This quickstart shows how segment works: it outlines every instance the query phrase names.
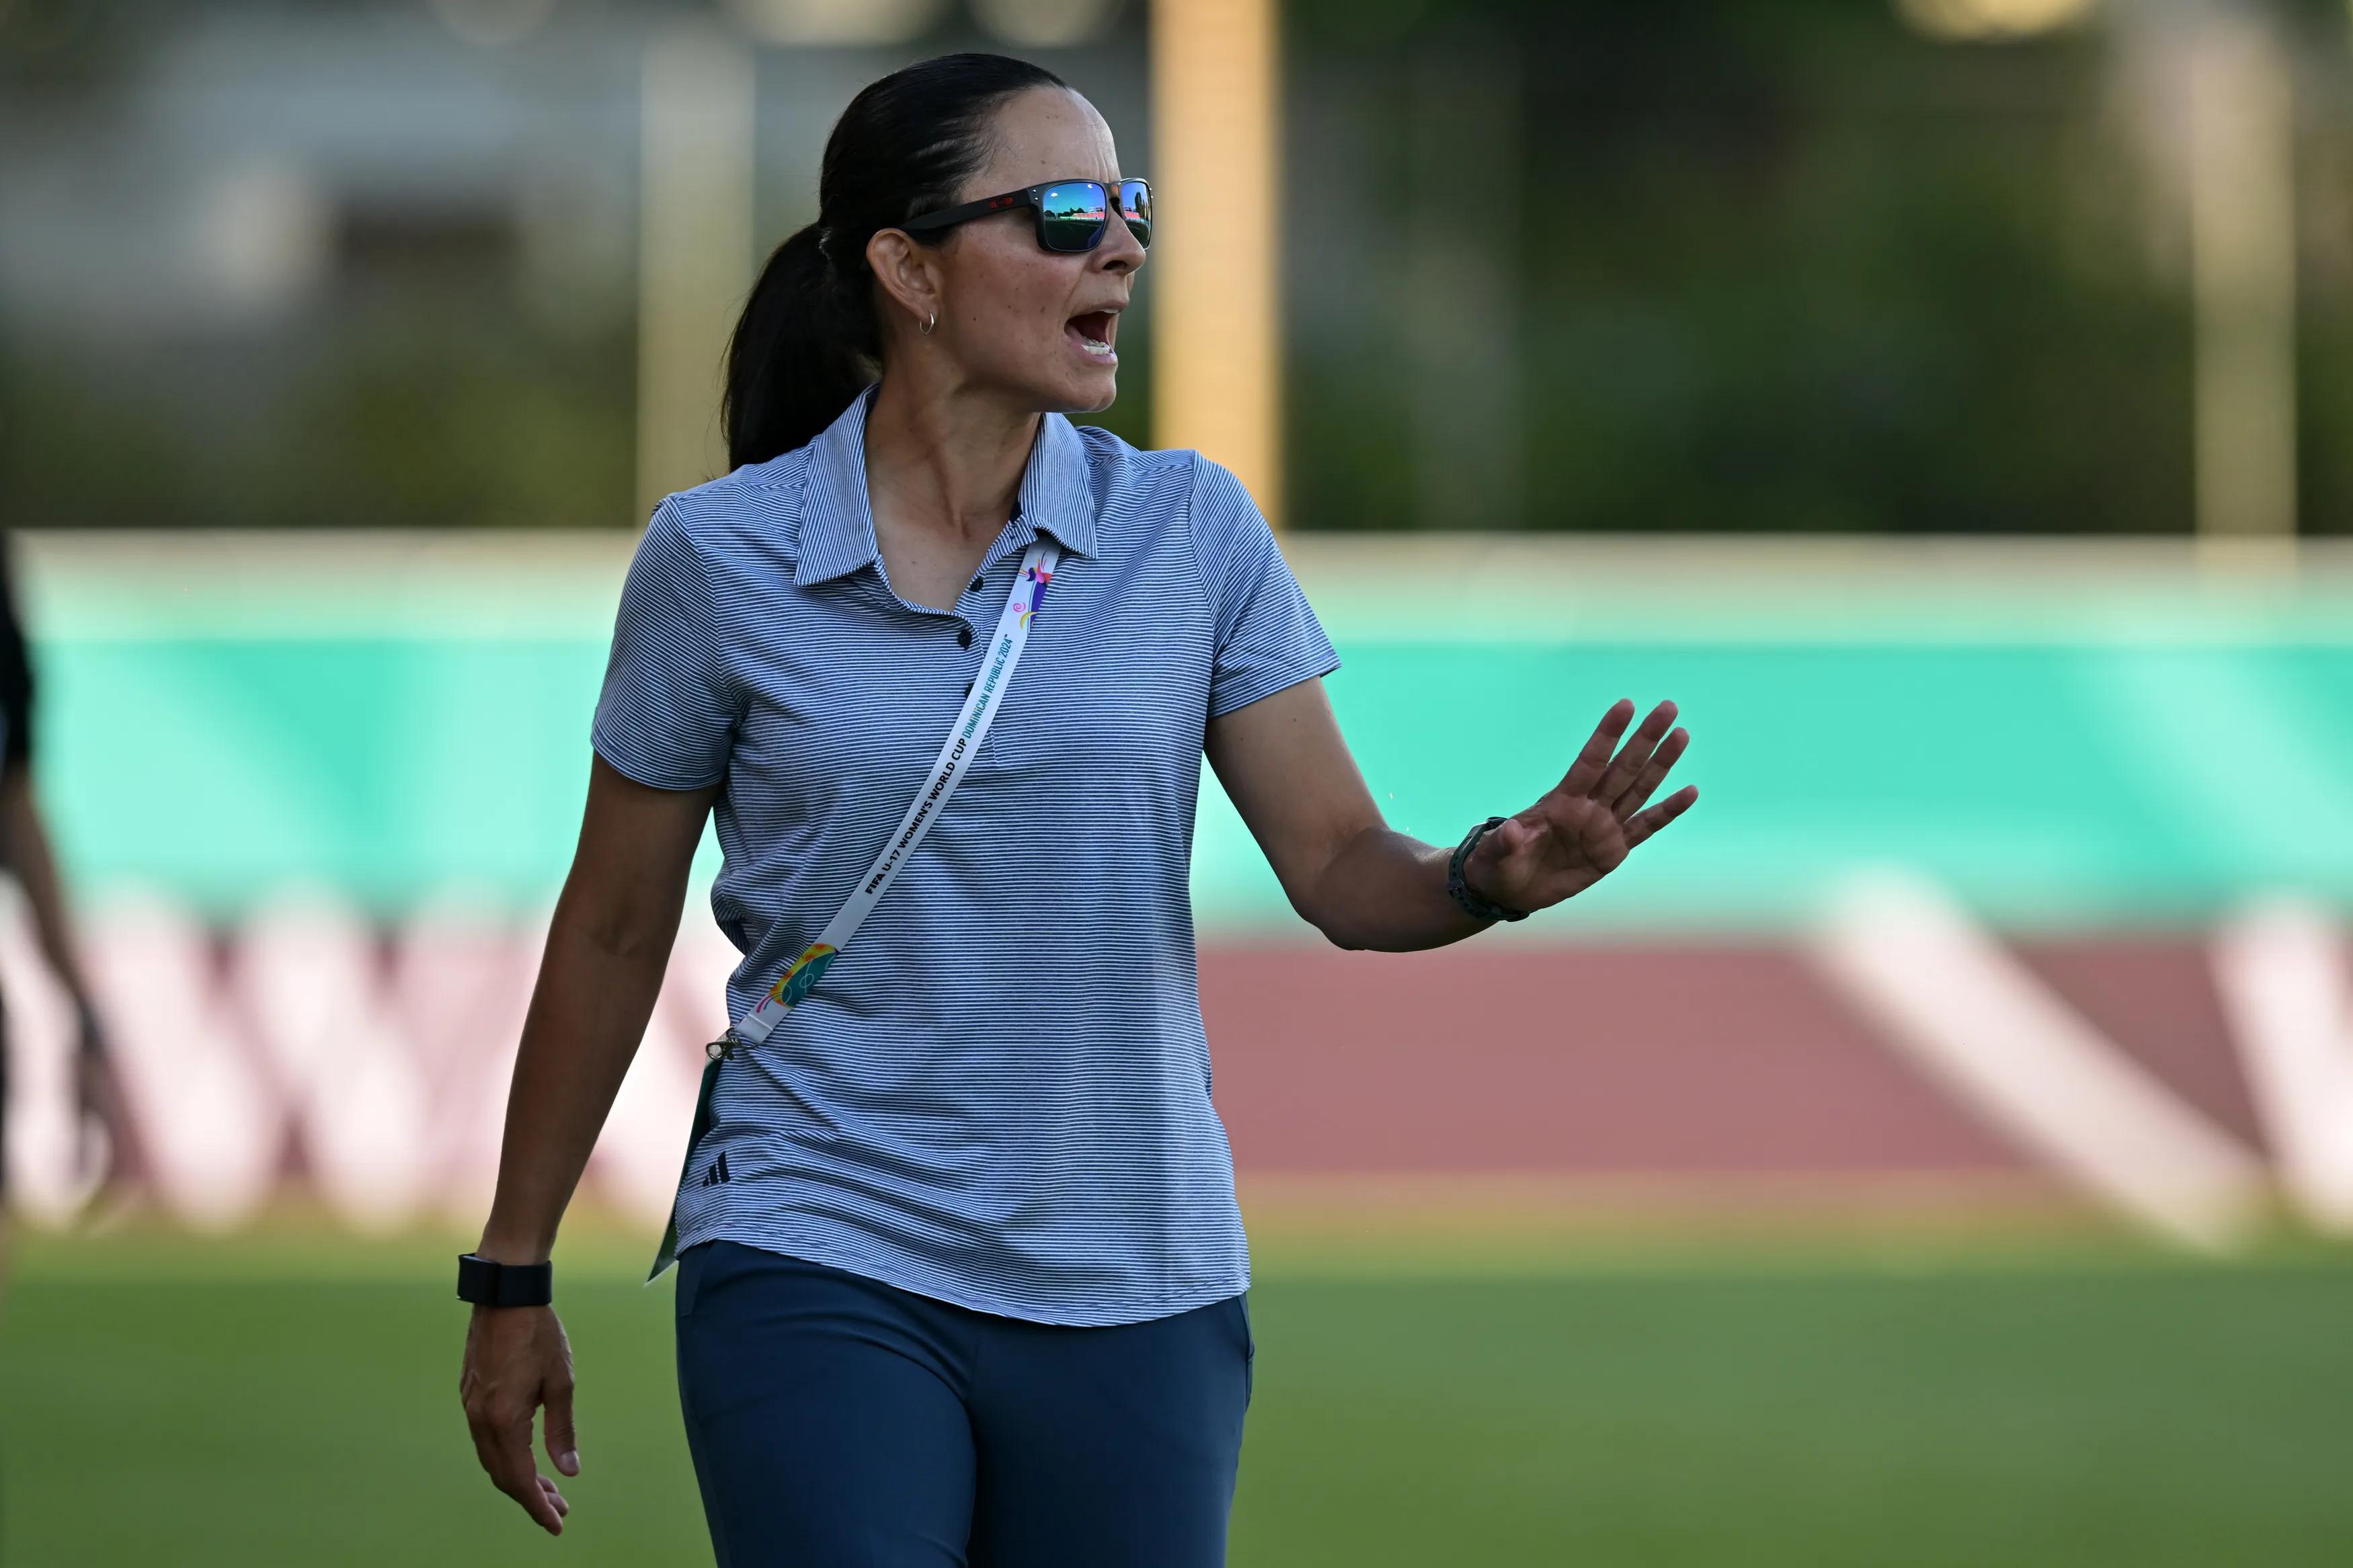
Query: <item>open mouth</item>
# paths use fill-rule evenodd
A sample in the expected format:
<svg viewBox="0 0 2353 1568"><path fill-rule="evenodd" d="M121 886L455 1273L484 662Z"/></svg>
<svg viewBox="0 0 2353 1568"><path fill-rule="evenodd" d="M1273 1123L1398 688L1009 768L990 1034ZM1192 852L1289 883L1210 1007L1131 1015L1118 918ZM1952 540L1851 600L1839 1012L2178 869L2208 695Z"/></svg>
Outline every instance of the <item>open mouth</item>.
<svg viewBox="0 0 2353 1568"><path fill-rule="evenodd" d="M1075 316L1066 322L1066 332L1086 354L1099 360L1115 363L1117 357L1113 350L1118 312L1112 310L1099 310Z"/></svg>

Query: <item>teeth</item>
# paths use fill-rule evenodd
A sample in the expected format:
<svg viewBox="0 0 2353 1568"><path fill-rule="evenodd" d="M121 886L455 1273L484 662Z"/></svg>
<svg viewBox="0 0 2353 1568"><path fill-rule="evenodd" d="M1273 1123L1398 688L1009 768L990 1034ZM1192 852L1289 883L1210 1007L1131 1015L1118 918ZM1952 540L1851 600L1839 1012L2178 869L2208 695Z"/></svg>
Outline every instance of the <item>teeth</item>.
<svg viewBox="0 0 2353 1568"><path fill-rule="evenodd" d="M1079 336L1083 349L1091 354L1100 357L1110 357L1113 353L1111 346L1103 341L1092 338L1081 333Z"/></svg>

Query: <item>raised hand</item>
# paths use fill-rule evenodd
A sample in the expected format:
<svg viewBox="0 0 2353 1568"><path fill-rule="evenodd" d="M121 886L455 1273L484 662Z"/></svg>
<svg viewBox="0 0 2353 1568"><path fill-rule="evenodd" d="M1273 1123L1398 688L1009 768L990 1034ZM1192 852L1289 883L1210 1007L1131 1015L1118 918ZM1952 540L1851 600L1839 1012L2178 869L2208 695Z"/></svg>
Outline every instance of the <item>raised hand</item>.
<svg viewBox="0 0 2353 1568"><path fill-rule="evenodd" d="M1464 881L1475 894L1509 910L1531 910L1554 905L1588 888L1623 862L1630 851L1682 815L1697 799L1697 787L1688 785L1656 805L1645 805L1688 745L1688 731L1672 725L1678 709L1672 701L1661 701L1621 748L1618 745L1636 710L1630 699L1622 699L1609 708L1560 783L1530 806L1512 816L1482 837L1464 865Z"/></svg>

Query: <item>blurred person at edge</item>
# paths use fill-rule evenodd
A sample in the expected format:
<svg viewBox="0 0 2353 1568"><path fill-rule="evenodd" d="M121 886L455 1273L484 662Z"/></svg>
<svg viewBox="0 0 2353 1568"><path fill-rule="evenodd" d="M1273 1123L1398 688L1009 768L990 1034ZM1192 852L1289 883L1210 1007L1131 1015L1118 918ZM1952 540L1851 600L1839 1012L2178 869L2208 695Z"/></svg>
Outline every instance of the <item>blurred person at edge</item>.
<svg viewBox="0 0 2353 1568"><path fill-rule="evenodd" d="M1559 784L1514 816L1477 825L1458 881L1442 847L1388 830L1335 722L1320 679L1338 662L1264 521L1234 476L1193 451L1140 451L1062 413L1101 409L1114 397L1116 313L1128 303L1150 236L1147 188L1056 217L1048 186L1124 192L1112 134L1087 99L1034 66L983 54L915 64L868 86L828 138L818 218L770 257L734 331L723 406L733 471L656 507L623 590L575 855L522 1033L492 1208L478 1255L533 1282L656 1002L682 903L691 856L714 810L724 862L714 915L746 957L728 988L738 1019L784 972L862 878L916 793L977 675L1018 561L1042 532L1064 551L1033 631L968 774L849 951L757 1047L739 1047L718 1062L708 1130L691 1148L675 1220L681 1405L718 1562L1198 1568L1222 1561L1253 1354L1230 1155L1208 1094L1187 875L1199 763L1204 751L1300 913L1342 948L1412 950L1449 943L1588 888L1693 803L1694 789L1645 805L1689 741L1662 702L1622 747L1634 705L1613 704ZM479 1455L493 1482L552 1534L571 1506L554 1479L535 1473L533 1415L554 1469L579 1474L569 1342L551 1305L477 1303L465 1341L460 1394Z"/></svg>
<svg viewBox="0 0 2353 1568"><path fill-rule="evenodd" d="M86 1170L96 1165L101 1183L111 1179L121 1143L121 1121L98 1014L76 950L69 910L63 893L34 783L32 766L35 681L26 641L17 615L13 541L0 532L0 864L17 880L26 896L38 949L72 1005L76 1022L77 1163ZM9 1237L6 1198L8 1044L0 1037L0 1303L5 1303Z"/></svg>

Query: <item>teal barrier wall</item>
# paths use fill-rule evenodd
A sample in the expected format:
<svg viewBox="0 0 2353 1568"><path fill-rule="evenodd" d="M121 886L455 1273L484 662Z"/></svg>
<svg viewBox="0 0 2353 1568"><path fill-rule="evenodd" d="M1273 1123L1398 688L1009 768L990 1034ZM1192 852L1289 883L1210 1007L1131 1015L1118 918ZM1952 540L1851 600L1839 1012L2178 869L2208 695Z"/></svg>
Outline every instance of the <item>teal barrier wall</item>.
<svg viewBox="0 0 2353 1568"><path fill-rule="evenodd" d="M1769 927L1802 918L1843 873L1892 861L1930 873L1990 917L2021 927L2191 922L2257 888L2353 900L2353 576L2335 560L2295 577L2200 574L2162 552L1883 552L1861 562L1812 546L1293 546L1293 554L1346 661L1329 690L1366 773L1394 826L1443 842L1483 813L1517 809L1553 781L1610 700L1676 698L1695 741L1683 771L1704 789L1700 807L1594 894L1539 923L1553 937ZM69 870L87 888L135 880L227 913L285 881L327 881L385 910L454 890L521 905L551 898L568 861L586 780L587 729L628 540L111 540L31 539L26 572L44 684L42 776ZM1205 926L1279 926L1293 918L1247 834L1214 788L1204 792L1195 889Z"/></svg>

